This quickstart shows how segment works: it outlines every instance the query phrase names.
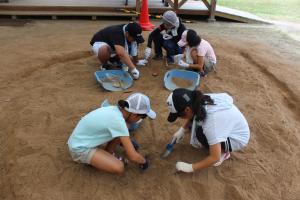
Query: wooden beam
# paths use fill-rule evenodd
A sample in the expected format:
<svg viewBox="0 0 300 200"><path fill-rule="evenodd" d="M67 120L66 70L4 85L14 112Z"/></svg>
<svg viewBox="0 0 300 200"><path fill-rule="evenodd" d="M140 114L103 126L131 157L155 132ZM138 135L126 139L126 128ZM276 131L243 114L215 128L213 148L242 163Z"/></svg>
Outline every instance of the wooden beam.
<svg viewBox="0 0 300 200"><path fill-rule="evenodd" d="M189 10L184 9L180 9L175 13L179 14L194 15L200 15L209 16L209 11L207 10L193 10L187 9ZM160 8L149 8L149 13L154 14L163 14L166 10L167 9L162 7Z"/></svg>
<svg viewBox="0 0 300 200"><path fill-rule="evenodd" d="M208 22L215 22L216 21L215 18L216 6L217 0L211 0L211 2L209 12L209 17Z"/></svg>
<svg viewBox="0 0 300 200"><path fill-rule="evenodd" d="M103 7L83 6L39 6L41 5L36 6L12 5L14 6L8 5L1 5L0 3L0 8L1 10L10 11L16 10L17 11L59 11L81 11L86 12L84 11L91 12L106 12L104 11L111 12L116 11L125 7ZM126 9L131 10L129 9L134 9L134 7L126 7Z"/></svg>
<svg viewBox="0 0 300 200"><path fill-rule="evenodd" d="M205 5L209 11L210 8L210 5L207 0L202 0Z"/></svg>
<svg viewBox="0 0 300 200"><path fill-rule="evenodd" d="M12 18L17 18L17 16L50 16L48 17L57 16L91 16L89 17L98 16L119 16L128 17L137 16L134 14L130 14L118 12L112 11L114 12L101 12L75 11L4 11L0 10L0 16L12 16Z"/></svg>
<svg viewBox="0 0 300 200"><path fill-rule="evenodd" d="M180 8L183 4L187 2L187 0L181 0L178 5L178 8Z"/></svg>

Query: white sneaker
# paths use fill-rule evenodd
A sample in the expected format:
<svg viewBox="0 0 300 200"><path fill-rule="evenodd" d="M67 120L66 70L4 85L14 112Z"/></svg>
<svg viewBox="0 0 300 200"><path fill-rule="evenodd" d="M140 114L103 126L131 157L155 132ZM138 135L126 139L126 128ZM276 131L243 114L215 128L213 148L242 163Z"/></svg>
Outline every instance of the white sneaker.
<svg viewBox="0 0 300 200"><path fill-rule="evenodd" d="M214 166L216 167L221 165L223 161L224 161L230 158L230 152L225 152L227 153L222 153L221 156L220 160L213 165Z"/></svg>
<svg viewBox="0 0 300 200"><path fill-rule="evenodd" d="M100 71L102 71L106 70L106 69L102 67L102 65L99 66Z"/></svg>

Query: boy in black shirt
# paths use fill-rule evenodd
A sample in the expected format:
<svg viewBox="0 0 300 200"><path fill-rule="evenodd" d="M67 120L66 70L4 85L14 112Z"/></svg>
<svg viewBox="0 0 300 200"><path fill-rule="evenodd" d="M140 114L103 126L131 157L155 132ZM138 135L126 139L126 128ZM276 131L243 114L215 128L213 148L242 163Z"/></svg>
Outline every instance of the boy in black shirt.
<svg viewBox="0 0 300 200"><path fill-rule="evenodd" d="M135 23L130 23L126 25L125 24L112 26L103 29L97 32L93 37L90 42L93 51L97 56L99 60L102 64L102 68L107 69L111 69L111 62L119 61L121 60L129 67L129 71L135 80L139 78L139 71L137 70L133 61L136 62L137 60L138 44L145 42L141 34L142 33L142 29L139 24Z"/></svg>

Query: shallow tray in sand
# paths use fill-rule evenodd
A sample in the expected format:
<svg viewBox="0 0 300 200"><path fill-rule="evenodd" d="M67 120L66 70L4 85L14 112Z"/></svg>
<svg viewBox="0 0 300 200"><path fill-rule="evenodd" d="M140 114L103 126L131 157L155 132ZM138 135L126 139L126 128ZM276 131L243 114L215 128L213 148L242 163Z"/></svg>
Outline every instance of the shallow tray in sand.
<svg viewBox="0 0 300 200"><path fill-rule="evenodd" d="M125 71L121 70L105 70L101 71L96 71L95 74L96 79L100 84L103 88L109 91L123 91L127 89L133 85L133 80L129 73Z"/></svg>
<svg viewBox="0 0 300 200"><path fill-rule="evenodd" d="M164 77L164 84L167 89L172 91L176 89L177 88L184 88L192 90L194 90L199 86L200 82L200 76L198 73L191 71L174 69L172 70L167 71Z"/></svg>

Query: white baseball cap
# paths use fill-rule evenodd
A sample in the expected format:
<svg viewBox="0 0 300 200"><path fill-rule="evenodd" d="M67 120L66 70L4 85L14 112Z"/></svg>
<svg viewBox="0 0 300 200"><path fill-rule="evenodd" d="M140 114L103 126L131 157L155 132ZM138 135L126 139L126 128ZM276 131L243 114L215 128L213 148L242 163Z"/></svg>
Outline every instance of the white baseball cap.
<svg viewBox="0 0 300 200"><path fill-rule="evenodd" d="M180 41L177 43L180 47L184 47L187 43L187 34L188 30L186 30L182 33Z"/></svg>
<svg viewBox="0 0 300 200"><path fill-rule="evenodd" d="M152 119L155 119L156 117L156 113L151 109L150 102L149 98L145 95L141 93L135 93L131 95L125 100L129 105L129 108L125 107L125 110L132 113L139 114L145 114Z"/></svg>

